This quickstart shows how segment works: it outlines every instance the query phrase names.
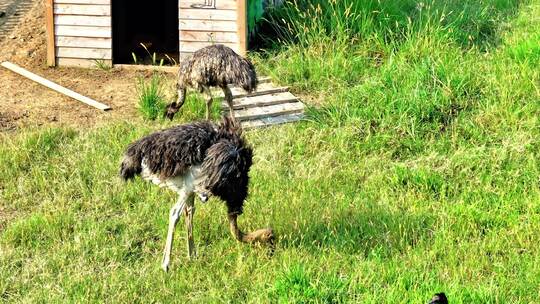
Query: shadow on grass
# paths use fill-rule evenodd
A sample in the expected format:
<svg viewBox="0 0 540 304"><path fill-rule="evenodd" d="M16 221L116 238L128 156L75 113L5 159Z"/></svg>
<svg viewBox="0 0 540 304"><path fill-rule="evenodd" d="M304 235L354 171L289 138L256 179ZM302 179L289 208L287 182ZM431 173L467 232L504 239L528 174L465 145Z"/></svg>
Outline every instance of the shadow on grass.
<svg viewBox="0 0 540 304"><path fill-rule="evenodd" d="M423 242L429 241L432 237L432 227L435 219L432 215L427 214L400 212L366 209L359 207L360 210L350 210L334 213L330 218L320 217L293 228L287 227L292 230L287 232L279 239L278 248L301 247L310 250L325 250L325 248L332 248L344 254L362 254L367 257L388 257L402 252Z"/></svg>

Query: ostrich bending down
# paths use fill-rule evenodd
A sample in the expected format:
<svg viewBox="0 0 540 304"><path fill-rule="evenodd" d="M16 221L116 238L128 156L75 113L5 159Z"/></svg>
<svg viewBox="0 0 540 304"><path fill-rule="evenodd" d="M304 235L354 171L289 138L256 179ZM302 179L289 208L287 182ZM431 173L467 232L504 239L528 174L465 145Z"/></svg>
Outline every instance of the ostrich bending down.
<svg viewBox="0 0 540 304"><path fill-rule="evenodd" d="M249 93L255 90L257 85L257 78L255 69L253 65L249 60L238 55L230 48L219 44L205 47L193 53L193 55L181 63L177 81L178 100L168 105L166 111L165 116L172 120L174 116L182 106L186 97L186 89L189 87L195 88L206 95L206 119L209 119L212 96L210 91L210 87L219 87L223 90L225 99L230 110L231 117L234 117L233 108L233 97L228 85L232 84L240 86Z"/></svg>
<svg viewBox="0 0 540 304"><path fill-rule="evenodd" d="M198 195L202 202L206 202L210 195L214 195L225 201L228 211L228 217L231 233L238 241L251 243L258 242L267 242L272 244L274 238L272 230L268 228L258 230L249 234L245 234L237 227L237 216L243 212L243 204L248 192L249 171L252 164L252 149L245 141L241 134L241 128L236 124L235 120L225 116L220 126L207 122L199 122L182 125L153 133L131 144L125 153L121 166L120 174L125 180L130 179L137 175L163 187L165 186L178 193L179 197L177 202L170 210L168 231L162 264L162 268L167 272L170 259L174 230L180 216L184 212L186 216L188 253L189 257L195 256L192 227L193 216L195 211L194 200L194 194Z"/></svg>

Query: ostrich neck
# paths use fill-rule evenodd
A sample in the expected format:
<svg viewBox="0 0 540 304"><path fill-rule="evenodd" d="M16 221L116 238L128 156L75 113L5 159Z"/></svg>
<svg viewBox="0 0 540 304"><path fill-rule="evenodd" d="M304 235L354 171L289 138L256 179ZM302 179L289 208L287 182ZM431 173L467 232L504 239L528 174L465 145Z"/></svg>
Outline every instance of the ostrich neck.
<svg viewBox="0 0 540 304"><path fill-rule="evenodd" d="M248 238L246 234L241 231L238 227L237 220L237 214L228 214L229 224L230 230L233 237L242 242L250 242L250 238Z"/></svg>

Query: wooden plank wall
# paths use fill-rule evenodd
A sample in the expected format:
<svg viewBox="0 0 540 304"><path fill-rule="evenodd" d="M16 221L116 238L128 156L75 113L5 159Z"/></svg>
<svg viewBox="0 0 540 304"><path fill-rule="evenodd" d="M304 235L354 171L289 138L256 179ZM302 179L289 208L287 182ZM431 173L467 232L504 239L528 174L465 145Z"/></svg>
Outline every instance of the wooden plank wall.
<svg viewBox="0 0 540 304"><path fill-rule="evenodd" d="M193 8L191 4L199 4L204 3L204 0L179 0L179 18L180 58L184 57L203 47L216 43L223 44L230 47L238 53L244 55L246 51L242 47L239 35L238 14L238 7L239 1L244 2L247 0L216 0L216 9L200 8Z"/></svg>
<svg viewBox="0 0 540 304"><path fill-rule="evenodd" d="M54 0L53 10L54 14L54 48L57 65L64 65L88 67L95 66L95 60L104 60L107 64L112 64L112 35L111 0ZM241 55L245 55L246 48L245 29L245 0L216 0L216 9L200 8L194 8L191 4L202 4L205 0L179 0L179 32L180 56L184 57L205 46L215 43L227 45Z"/></svg>
<svg viewBox="0 0 540 304"><path fill-rule="evenodd" d="M63 65L89 67L95 65L95 60L103 60L109 64L112 62L112 35L111 12L111 0L54 0L54 17L55 49L57 64Z"/></svg>

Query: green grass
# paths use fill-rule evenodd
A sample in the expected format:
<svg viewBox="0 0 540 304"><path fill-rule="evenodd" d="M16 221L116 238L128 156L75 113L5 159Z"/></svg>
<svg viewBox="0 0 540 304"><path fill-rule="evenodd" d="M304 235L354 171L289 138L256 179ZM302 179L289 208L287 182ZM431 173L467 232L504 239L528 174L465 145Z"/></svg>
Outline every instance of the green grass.
<svg viewBox="0 0 540 304"><path fill-rule="evenodd" d="M276 253L270 257L265 249L238 244L228 234L224 205L215 199L198 206L194 221L198 258L187 260L183 224L178 226L170 274L163 273L160 266L169 210L176 196L142 180L124 183L116 176L122 152L130 142L151 131L204 116L204 104L191 94L174 122L141 123L121 122L89 130L59 128L26 130L0 137L0 302L138 302L359 303L425 303L436 292L445 291L452 303L536 303L540 284L540 109L540 76L537 41L540 30L540 1L459 1L424 3L422 19L412 1L349 2L310 1L326 5L321 21L301 17L289 3L280 14L290 26L277 47L252 55L261 74L270 74L302 96L309 107L309 120L298 124L246 132L255 150L249 197L239 224L245 231L272 225L278 236ZM453 15L440 20L444 2ZM334 17L343 15L352 2L348 18ZM297 31L303 23L309 31Z"/></svg>
<svg viewBox="0 0 540 304"><path fill-rule="evenodd" d="M137 81L136 89L138 97L138 110L142 117L148 120L154 120L159 117L162 117L164 113L166 105L164 87L164 77L157 72L154 72L148 81L144 77L140 76Z"/></svg>

